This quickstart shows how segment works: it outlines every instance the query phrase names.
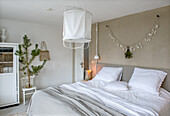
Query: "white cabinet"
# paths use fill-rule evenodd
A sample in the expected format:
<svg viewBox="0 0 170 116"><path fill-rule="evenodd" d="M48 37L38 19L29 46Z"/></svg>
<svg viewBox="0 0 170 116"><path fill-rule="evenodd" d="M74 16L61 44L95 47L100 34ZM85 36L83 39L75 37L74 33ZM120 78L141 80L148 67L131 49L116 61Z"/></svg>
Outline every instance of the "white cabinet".
<svg viewBox="0 0 170 116"><path fill-rule="evenodd" d="M19 104L19 63L18 56L15 55L15 51L17 50L18 46L18 44L16 43L0 43L0 107L2 107L10 105Z"/></svg>

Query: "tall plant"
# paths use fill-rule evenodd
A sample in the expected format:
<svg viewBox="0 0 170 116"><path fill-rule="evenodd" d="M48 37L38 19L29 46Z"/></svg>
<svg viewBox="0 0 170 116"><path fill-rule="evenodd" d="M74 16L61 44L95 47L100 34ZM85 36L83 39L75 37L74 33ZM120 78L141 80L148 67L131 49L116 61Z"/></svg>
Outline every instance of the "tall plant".
<svg viewBox="0 0 170 116"><path fill-rule="evenodd" d="M39 56L40 52L40 49L38 48L38 44L35 44L35 48L30 52L29 51L29 47L31 47L32 43L31 45L30 39L28 39L27 35L24 35L23 40L23 44L21 44L20 43L19 48L20 49L16 50L15 55L19 56L19 61L22 65L22 68L21 66L20 71L23 71L25 76L26 74L28 77L28 85L29 89L31 87L30 82L30 76L37 75L38 75L38 74L45 64L46 62L46 60L44 60L42 64L37 66L31 65L33 60L38 56ZM31 58L30 56L31 54Z"/></svg>

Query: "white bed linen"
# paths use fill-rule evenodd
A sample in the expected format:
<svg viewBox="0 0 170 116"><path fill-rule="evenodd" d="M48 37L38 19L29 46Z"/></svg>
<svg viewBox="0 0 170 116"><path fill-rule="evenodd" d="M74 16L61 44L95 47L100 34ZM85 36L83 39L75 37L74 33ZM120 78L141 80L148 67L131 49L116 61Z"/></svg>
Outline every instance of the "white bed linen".
<svg viewBox="0 0 170 116"><path fill-rule="evenodd" d="M103 89L109 82L104 81L100 80L90 80L88 81L82 82L91 87L92 87L100 89Z"/></svg>
<svg viewBox="0 0 170 116"><path fill-rule="evenodd" d="M152 94L159 95L159 90L167 74L168 73L166 73L162 71L150 69L146 69L140 68L135 67L134 70L134 71L130 80L129 81L129 87L134 88L136 88Z"/></svg>
<svg viewBox="0 0 170 116"><path fill-rule="evenodd" d="M141 106L145 106L150 108L157 112L160 116L170 116L170 95L167 94L164 89L161 89L160 94L161 92L160 96L156 96L152 94L146 93L148 92L144 93L143 91L140 91L136 89L131 89L128 91L127 91L113 92L115 93L111 92L114 94L133 103Z"/></svg>
<svg viewBox="0 0 170 116"><path fill-rule="evenodd" d="M45 93L40 90L34 93L32 97L29 105L27 111L28 116L78 116L80 115L76 113L76 112L72 110L72 107L67 107L66 104L65 104L61 101L56 101L55 98L54 98L49 95Z"/></svg>
<svg viewBox="0 0 170 116"><path fill-rule="evenodd" d="M107 84L106 85L104 88L104 90L111 92L114 91L124 91L128 90L128 86L127 82L121 81L113 81L111 82L110 82Z"/></svg>
<svg viewBox="0 0 170 116"><path fill-rule="evenodd" d="M93 79L94 80L100 80L108 82L113 81L118 81L119 80L120 81L121 80L122 72L123 68L121 67L103 67Z"/></svg>
<svg viewBox="0 0 170 116"><path fill-rule="evenodd" d="M82 82L76 82L78 83L70 84L71 85L65 84L61 86L61 87L74 91L84 94L90 97L107 106L114 109L119 112L127 115L142 116L169 116L170 112L170 95L166 93L162 90L161 92L164 93L159 95L161 96L156 96L146 93L142 92L137 90L131 89L128 91L118 91L110 93L103 90L102 89L94 88L88 85L82 84L87 82L80 83Z"/></svg>

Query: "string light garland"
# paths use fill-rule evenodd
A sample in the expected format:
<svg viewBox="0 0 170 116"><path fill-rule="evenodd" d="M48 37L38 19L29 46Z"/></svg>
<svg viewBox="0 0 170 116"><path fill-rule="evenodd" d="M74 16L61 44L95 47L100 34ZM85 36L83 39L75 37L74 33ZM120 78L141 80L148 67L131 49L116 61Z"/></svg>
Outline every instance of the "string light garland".
<svg viewBox="0 0 170 116"><path fill-rule="evenodd" d="M115 42L117 46L121 48L125 53L125 58L131 58L133 57L133 53L138 50L142 48L143 48L143 44L146 42L150 42L152 40L152 36L154 36L157 32L158 27L159 29L159 17L161 16L157 15L156 17L157 17L154 25L151 27L149 32L142 38L138 41L130 45L127 45L123 43L117 38L115 37L110 27L107 25L106 26L109 30L109 37Z"/></svg>

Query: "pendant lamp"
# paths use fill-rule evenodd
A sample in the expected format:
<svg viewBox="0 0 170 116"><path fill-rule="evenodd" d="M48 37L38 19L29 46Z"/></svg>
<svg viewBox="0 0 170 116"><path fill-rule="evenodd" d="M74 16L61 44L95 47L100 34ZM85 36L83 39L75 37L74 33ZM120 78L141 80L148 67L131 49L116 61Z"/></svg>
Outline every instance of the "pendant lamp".
<svg viewBox="0 0 170 116"><path fill-rule="evenodd" d="M89 12L82 9L72 9L74 10L69 10L65 11L63 15L64 15L63 28L63 43L64 47L73 49L82 48L83 48L85 43L88 43L88 47L91 40L91 32L92 18L92 14ZM74 45L77 44L78 46Z"/></svg>

